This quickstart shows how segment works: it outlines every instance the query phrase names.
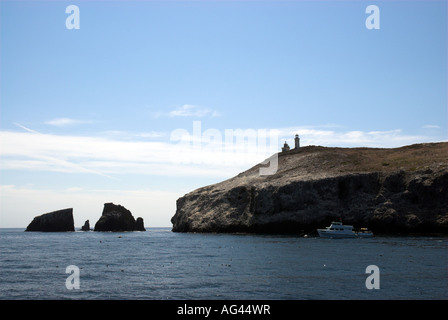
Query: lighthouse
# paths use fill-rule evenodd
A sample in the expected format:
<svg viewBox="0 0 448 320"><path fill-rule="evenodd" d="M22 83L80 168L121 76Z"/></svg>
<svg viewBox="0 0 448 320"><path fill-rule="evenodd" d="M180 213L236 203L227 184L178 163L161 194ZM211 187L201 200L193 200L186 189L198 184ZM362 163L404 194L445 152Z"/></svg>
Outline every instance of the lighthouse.
<svg viewBox="0 0 448 320"><path fill-rule="evenodd" d="M298 150L300 147L300 139L297 133L295 136L295 150Z"/></svg>

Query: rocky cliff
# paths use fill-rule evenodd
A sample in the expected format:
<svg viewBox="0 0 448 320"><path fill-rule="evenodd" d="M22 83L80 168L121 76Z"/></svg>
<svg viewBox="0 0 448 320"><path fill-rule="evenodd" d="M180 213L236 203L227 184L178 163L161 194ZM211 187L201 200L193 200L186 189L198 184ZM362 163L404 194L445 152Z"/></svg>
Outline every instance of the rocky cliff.
<svg viewBox="0 0 448 320"><path fill-rule="evenodd" d="M102 215L95 225L94 231L145 231L143 219L139 217L136 221L130 211L124 207L120 205L116 205L112 203L105 203L103 210Z"/></svg>
<svg viewBox="0 0 448 320"><path fill-rule="evenodd" d="M368 227L377 233L396 233L427 232L448 233L448 143L440 143L420 144L391 149L365 148L331 148L310 146L287 152L278 154L278 172L270 176L259 176L260 164L228 180L198 189L178 199L176 212L172 220L174 232L251 232L274 233L308 233L319 227L325 227L333 220L342 218L343 222L358 227Z"/></svg>
<svg viewBox="0 0 448 320"><path fill-rule="evenodd" d="M43 214L39 216L36 216L28 226L25 231L35 231L52 232L75 231L74 229L73 208L69 208Z"/></svg>

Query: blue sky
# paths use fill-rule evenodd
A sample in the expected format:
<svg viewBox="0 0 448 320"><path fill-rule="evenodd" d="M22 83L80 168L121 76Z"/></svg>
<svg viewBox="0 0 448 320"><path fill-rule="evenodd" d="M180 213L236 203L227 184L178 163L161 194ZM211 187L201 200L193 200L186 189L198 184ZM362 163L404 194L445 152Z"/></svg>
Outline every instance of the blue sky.
<svg viewBox="0 0 448 320"><path fill-rule="evenodd" d="M120 203L130 209L135 216L144 216L146 226L169 226L177 198L199 187L229 178L261 161L280 148L285 139L292 145L293 134L300 133L302 145L396 147L414 143L447 141L447 1L238 1L1 1L0 100L0 227L25 227L36 214L74 206L75 224L80 227L86 219L97 222L104 202ZM194 141L180 143L179 137L192 136L195 127L201 134L206 131L219 133L224 141L226 130L252 130L258 134L263 130L276 132L278 140L270 142L270 150L251 149L249 140L241 149L236 138L231 143L232 153L221 144L200 142L200 150L192 148ZM368 30L365 25L367 5L375 4L380 9L380 29ZM65 8L73 3L80 9L80 29L67 29Z"/></svg>

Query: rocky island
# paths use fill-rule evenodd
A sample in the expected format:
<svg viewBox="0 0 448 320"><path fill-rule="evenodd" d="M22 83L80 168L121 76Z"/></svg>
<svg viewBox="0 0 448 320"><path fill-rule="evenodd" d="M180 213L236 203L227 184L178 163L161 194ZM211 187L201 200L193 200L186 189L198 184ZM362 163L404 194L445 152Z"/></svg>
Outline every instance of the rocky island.
<svg viewBox="0 0 448 320"><path fill-rule="evenodd" d="M103 210L102 215L95 225L94 231L145 231L143 219L140 217L135 220L132 214L129 210L124 207L120 205L116 205L112 203L105 203Z"/></svg>
<svg viewBox="0 0 448 320"><path fill-rule="evenodd" d="M86 220L84 224L81 228L81 231L88 231L92 230L90 228L90 224L89 220Z"/></svg>
<svg viewBox="0 0 448 320"><path fill-rule="evenodd" d="M54 232L75 231L74 226L73 212L73 208L68 208L43 214L39 216L36 216L28 226L25 231L35 231L50 232Z"/></svg>
<svg viewBox="0 0 448 320"><path fill-rule="evenodd" d="M360 227L369 227L376 233L448 233L448 142L418 144L396 148L335 148L316 146L299 147L296 135L296 149L285 148L278 155L278 170L274 175L260 176L259 172L260 164L228 180L192 191L177 200L177 210L171 220L174 232L246 232L269 233L307 233L328 225L333 220L342 219L344 223Z"/></svg>

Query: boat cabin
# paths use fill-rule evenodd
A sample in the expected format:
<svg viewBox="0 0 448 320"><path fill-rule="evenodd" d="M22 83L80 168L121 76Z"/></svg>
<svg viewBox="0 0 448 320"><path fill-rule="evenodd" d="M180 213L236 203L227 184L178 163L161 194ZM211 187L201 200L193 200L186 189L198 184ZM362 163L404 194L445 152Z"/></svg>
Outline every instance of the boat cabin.
<svg viewBox="0 0 448 320"><path fill-rule="evenodd" d="M343 225L342 222L332 222L330 226L331 227L327 227L328 230L345 231L351 231L353 228L353 226L349 225Z"/></svg>

